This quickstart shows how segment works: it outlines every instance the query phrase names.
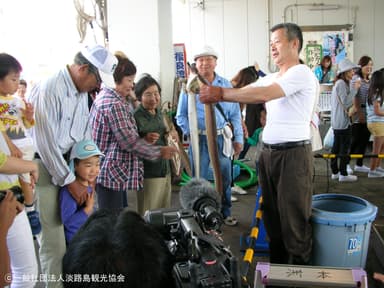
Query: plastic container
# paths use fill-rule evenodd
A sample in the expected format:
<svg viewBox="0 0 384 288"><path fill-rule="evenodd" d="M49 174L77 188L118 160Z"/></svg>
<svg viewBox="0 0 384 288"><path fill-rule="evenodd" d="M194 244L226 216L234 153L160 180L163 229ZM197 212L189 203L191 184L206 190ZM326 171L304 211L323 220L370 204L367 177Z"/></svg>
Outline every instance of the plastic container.
<svg viewBox="0 0 384 288"><path fill-rule="evenodd" d="M365 267L368 250L370 233L372 221L376 218L377 211L377 207L371 204L367 201L361 198L349 195L341 194L319 194L312 197L312 213L313 237L313 265L322 266L345 267Z"/></svg>

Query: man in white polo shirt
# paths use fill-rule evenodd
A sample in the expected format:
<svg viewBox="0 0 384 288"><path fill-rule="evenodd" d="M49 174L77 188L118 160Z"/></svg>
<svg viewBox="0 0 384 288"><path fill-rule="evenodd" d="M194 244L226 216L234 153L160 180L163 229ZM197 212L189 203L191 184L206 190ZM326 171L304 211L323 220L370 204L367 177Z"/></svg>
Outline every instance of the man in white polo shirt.
<svg viewBox="0 0 384 288"><path fill-rule="evenodd" d="M264 214L263 219L270 241L270 262L276 263L307 264L310 260L312 241L312 231L310 223L312 200L312 191L313 159L310 138L310 123L315 101L317 85L317 80L312 72L306 65L300 64L299 57L303 42L302 31L298 25L291 23L281 23L271 28L271 55L279 71L266 76L255 83L240 89L231 89L203 86L200 91L200 102L207 103L221 101L226 101L246 103L266 103L267 119L263 134L264 147L260 157L260 170L259 179L263 195Z"/></svg>

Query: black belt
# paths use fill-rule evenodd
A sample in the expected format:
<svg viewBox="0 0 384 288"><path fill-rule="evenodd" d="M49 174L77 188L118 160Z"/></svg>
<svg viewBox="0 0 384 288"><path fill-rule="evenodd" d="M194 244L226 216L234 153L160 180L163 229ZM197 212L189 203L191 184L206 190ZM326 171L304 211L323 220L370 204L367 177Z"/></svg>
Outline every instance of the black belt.
<svg viewBox="0 0 384 288"><path fill-rule="evenodd" d="M288 142L272 144L263 143L263 147L267 149L274 150L285 150L297 147L304 146L308 144L312 144L310 140L304 140L302 141Z"/></svg>

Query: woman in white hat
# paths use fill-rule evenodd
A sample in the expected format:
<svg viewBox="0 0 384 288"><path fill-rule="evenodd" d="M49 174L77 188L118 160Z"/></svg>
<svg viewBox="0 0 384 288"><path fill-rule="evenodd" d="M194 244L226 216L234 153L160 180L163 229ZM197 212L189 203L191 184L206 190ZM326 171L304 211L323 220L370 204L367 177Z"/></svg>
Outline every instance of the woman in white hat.
<svg viewBox="0 0 384 288"><path fill-rule="evenodd" d="M331 107L331 123L334 133L334 141L332 149L332 154L342 155L346 156L332 158L331 163L332 174L331 179L337 179L341 182L349 182L358 180L356 175L348 175L347 170L347 165L349 161L349 156L351 141L351 135L352 137L350 116L348 114L348 110L352 105L352 101L357 92L360 87L361 82L357 80L351 88L349 84L354 74L354 69L360 67L347 59L343 59L338 66L337 75L335 80L335 84L332 90Z"/></svg>

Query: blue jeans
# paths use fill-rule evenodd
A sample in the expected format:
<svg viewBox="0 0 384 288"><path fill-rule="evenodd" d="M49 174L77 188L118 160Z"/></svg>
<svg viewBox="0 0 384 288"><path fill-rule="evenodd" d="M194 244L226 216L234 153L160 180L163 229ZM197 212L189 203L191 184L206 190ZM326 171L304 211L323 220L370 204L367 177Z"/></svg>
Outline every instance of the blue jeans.
<svg viewBox="0 0 384 288"><path fill-rule="evenodd" d="M231 194L232 172L232 162L230 158L226 157L223 153L223 135L217 135L218 153L220 165L220 169L222 176L223 188L222 207L221 211L224 218L225 218L231 215ZM200 164L200 174L202 178L209 180L209 173L210 159L208 151L207 141L207 137L204 135L199 135ZM192 153L192 149L190 145L189 149L189 153L190 161L193 173L195 175L194 171Z"/></svg>

